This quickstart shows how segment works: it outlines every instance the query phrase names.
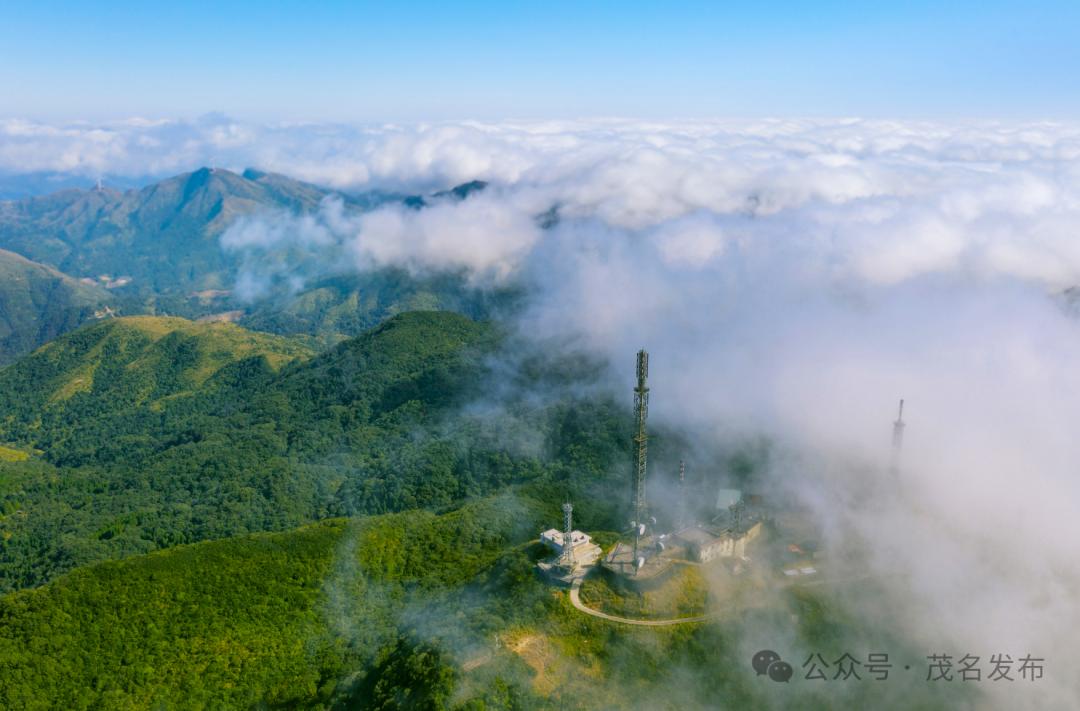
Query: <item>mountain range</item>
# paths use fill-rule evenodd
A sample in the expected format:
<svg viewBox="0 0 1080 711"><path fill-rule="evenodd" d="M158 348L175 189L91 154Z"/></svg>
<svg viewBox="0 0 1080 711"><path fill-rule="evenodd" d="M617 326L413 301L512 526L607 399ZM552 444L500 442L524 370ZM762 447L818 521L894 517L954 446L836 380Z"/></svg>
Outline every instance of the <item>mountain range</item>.
<svg viewBox="0 0 1080 711"><path fill-rule="evenodd" d="M490 294L468 288L462 276L451 274L415 276L398 269L317 274L299 290L292 287L274 291L256 302L240 301L232 292L244 256L222 249L218 239L239 217L256 214L311 213L330 195L342 201L346 210L357 212L395 201L418 210L440 200L462 200L486 186L478 180L424 197L373 191L352 196L271 173L250 169L237 173L225 169L204 168L123 192L107 187L67 190L0 203L0 270L23 275L0 287L0 365L100 314L167 315L240 321L254 328L284 334L308 334L328 345L358 334L398 312L419 308L447 308L480 317L497 301L508 298L508 293ZM269 258L289 261L285 253Z"/></svg>
<svg viewBox="0 0 1080 711"><path fill-rule="evenodd" d="M249 170L240 175L223 169L203 168L141 188L122 192L110 188L74 189L0 204L0 246L70 274L86 277L129 278L135 291L164 292L230 288L228 255L221 250L216 240L234 219L270 207L302 212L315 209L329 191L274 174Z"/></svg>

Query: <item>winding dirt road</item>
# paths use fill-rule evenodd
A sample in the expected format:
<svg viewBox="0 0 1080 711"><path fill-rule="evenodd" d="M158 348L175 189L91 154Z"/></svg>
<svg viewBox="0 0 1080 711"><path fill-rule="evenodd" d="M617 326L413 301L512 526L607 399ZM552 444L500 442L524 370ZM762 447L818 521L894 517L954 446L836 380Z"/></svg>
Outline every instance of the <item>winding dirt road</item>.
<svg viewBox="0 0 1080 711"><path fill-rule="evenodd" d="M586 575L575 579L570 588L570 600L574 608L583 613L594 617L617 623L640 626L655 627L704 622L721 617L732 612L732 610L724 610L705 615L670 619L650 620L627 618L608 614L587 606L581 601L579 590L589 571ZM812 581L785 581L788 587L803 587L856 582L882 576L862 575L844 579L829 579L819 578Z"/></svg>
<svg viewBox="0 0 1080 711"><path fill-rule="evenodd" d="M581 602L579 591L584 578L576 578L572 584L570 591L570 599L573 606L580 612L605 620L619 623L639 626L656 627L680 624L704 622L717 616L715 615L708 615L680 618L657 620L642 620L615 616L587 607Z"/></svg>

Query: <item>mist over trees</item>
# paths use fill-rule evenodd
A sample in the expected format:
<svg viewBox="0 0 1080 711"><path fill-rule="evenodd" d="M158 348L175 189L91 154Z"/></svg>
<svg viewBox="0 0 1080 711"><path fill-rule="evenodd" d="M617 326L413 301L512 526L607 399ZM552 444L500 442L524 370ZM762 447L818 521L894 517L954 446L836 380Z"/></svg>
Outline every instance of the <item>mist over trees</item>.
<svg viewBox="0 0 1080 711"><path fill-rule="evenodd" d="M940 124L861 121L511 123L382 128L353 143L350 128L256 127L210 161L215 121L70 130L46 146L33 130L20 139L47 171L61 147L92 172L129 174L130 190L105 185L0 202L0 333L0 440L0 698L11 707L546 708L550 707L1067 708L1077 681L1048 666L1046 682L1029 686L829 686L807 692L755 678L746 661L763 646L830 655L887 648L917 661L936 651L1067 657L1078 615L1075 559L1077 398L1080 345L1075 315L1078 132L1067 124ZM823 550L858 573L844 589L791 586L761 594L734 618L648 631L585 618L535 575L538 530L560 524L559 503L572 499L577 525L611 546L627 528L632 353L645 345L652 355L650 497L662 522L676 510L676 463L688 459L691 497L701 516L712 510L717 486L737 487L805 511L820 524ZM901 486L886 480L889 429L897 398L909 401ZM647 598L599 588L583 593L598 606L641 612ZM674 610L713 602L725 588L704 579L688 584ZM136 181L131 168L151 154L170 174ZM107 159L88 151L91 139L114 146ZM188 138L186 153L163 139L176 134Z"/></svg>

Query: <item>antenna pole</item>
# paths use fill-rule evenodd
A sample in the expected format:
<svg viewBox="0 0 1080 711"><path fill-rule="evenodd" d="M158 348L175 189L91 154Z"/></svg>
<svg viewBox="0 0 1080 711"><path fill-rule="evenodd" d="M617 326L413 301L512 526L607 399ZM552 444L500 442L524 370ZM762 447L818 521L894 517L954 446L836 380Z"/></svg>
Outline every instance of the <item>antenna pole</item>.
<svg viewBox="0 0 1080 711"><path fill-rule="evenodd" d="M575 566L575 560L573 548L572 529L572 504L568 501L562 505L564 516L563 548L560 558L560 565L568 570L573 570Z"/></svg>
<svg viewBox="0 0 1080 711"><path fill-rule="evenodd" d="M633 501L634 523L634 560L638 560L638 550L641 536L647 516L646 488L648 396L649 390L647 386L648 368L648 353L643 349L637 353L637 385L634 391L634 399L636 430L634 437L635 451Z"/></svg>
<svg viewBox="0 0 1080 711"><path fill-rule="evenodd" d="M893 422L892 443L892 453L890 467L890 471L894 477L899 476L899 466L902 449L903 439L905 424L903 420L904 399L899 400L898 418Z"/></svg>
<svg viewBox="0 0 1080 711"><path fill-rule="evenodd" d="M688 514L689 505L685 477L685 461L680 459L679 466L679 481L680 503L678 525L679 530L685 527Z"/></svg>
<svg viewBox="0 0 1080 711"><path fill-rule="evenodd" d="M729 507L731 527L731 531L734 536L739 536L742 528L742 518L745 506L741 498Z"/></svg>

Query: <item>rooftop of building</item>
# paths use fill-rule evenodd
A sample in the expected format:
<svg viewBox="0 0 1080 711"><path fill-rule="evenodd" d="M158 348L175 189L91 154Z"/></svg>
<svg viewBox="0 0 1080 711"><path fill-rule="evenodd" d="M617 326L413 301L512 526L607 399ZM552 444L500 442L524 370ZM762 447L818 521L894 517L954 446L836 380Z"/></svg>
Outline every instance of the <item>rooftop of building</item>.
<svg viewBox="0 0 1080 711"><path fill-rule="evenodd" d="M541 533L541 540L550 542L561 547L564 545L564 532L553 528ZM592 537L579 530L573 530L571 533L571 544L576 547L590 542Z"/></svg>
<svg viewBox="0 0 1080 711"><path fill-rule="evenodd" d="M698 545L703 545L722 538L727 532L726 530L717 532L700 526L692 526L675 533L676 536L687 543Z"/></svg>

